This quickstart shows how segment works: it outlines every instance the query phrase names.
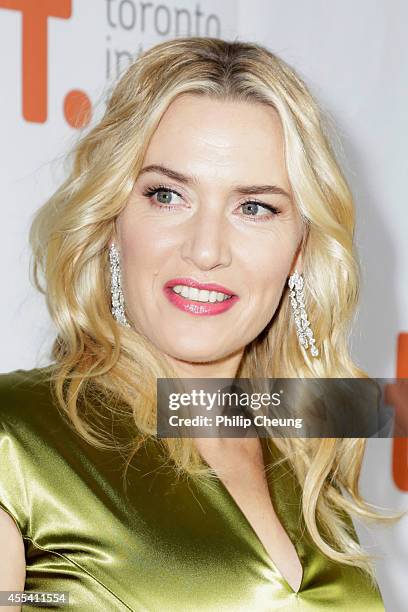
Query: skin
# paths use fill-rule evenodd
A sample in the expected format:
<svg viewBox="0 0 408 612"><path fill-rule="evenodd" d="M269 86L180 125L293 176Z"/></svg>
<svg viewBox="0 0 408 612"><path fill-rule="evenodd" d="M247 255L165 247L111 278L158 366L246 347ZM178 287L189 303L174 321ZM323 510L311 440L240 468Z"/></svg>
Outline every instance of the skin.
<svg viewBox="0 0 408 612"><path fill-rule="evenodd" d="M6 511L0 508L0 591L23 591L25 583L26 571L25 551L24 544L21 534L14 521ZM18 612L22 609L20 605L5 606L5 610L9 612Z"/></svg>
<svg viewBox="0 0 408 612"><path fill-rule="evenodd" d="M303 229L300 216L295 206L285 163L282 127L277 113L271 107L258 103L216 101L195 94L183 94L170 103L150 141L142 167L157 164L195 178L195 182L188 185L156 172L139 173L125 208L117 219L115 239L120 252L123 289L128 320L162 352L182 378L234 378L245 348L267 325L276 311L289 275L295 270L302 271L300 246ZM294 546L280 523L272 505L265 477L261 445L258 438L195 438L194 442L200 453L218 475L256 531L265 548L294 590L300 586L302 568ZM215 282L233 291L240 299L231 309L215 316L197 316L174 306L163 293L163 284L176 277L191 277L200 282ZM277 185L289 195L265 193L243 195L236 192L236 185ZM278 216L262 207L241 206L254 199L278 208ZM146 189L160 185L176 190L180 196L168 191L145 196ZM154 204L170 203L173 209L157 208Z"/></svg>
<svg viewBox="0 0 408 612"><path fill-rule="evenodd" d="M299 246L302 234L301 219L295 206L285 164L283 134L278 114L271 107L258 103L215 101L195 94L183 94L172 102L163 116L149 144L142 167L158 164L196 178L196 184L188 186L157 172L140 173L126 206L118 218L116 242L121 254L122 280L128 318L133 326L142 331L166 356L182 377L234 377L245 347L263 330L275 312L288 277L295 268L301 271ZM232 290L240 299L230 310L214 316L198 316L181 311L168 301L161 288L167 280L187 276L203 282L216 282ZM285 190L290 197L277 194L240 195L234 192L235 185L276 185ZM277 216L262 207L242 206L246 201L255 199L276 207L281 211ZM182 196L166 191L147 197L143 195L146 189L161 184L176 190ZM171 210L157 208L151 204L167 203L175 207Z"/></svg>
<svg viewBox="0 0 408 612"><path fill-rule="evenodd" d="M296 269L301 272L300 244L302 233L301 221L294 205L284 160L284 146L280 121L273 108L259 104L211 101L207 98L189 94L178 97L168 108L150 142L143 165L160 164L197 179L196 185L188 186L157 173L139 175L127 204L117 221L116 241L120 250L123 286L128 318L168 359L182 378L232 378L236 374L245 346L263 330L275 313L288 277ZM299 587L302 569L294 547L276 516L269 495L265 479L261 448L258 439L194 438L202 457L224 478L224 483L254 528L267 551L294 589ZM181 311L168 301L162 290L165 281L178 276L190 276L199 281L220 283L239 295L240 299L230 310L216 316L200 317ZM15 525L8 515L0 511L0 581L0 589L23 590L25 571L24 545ZM157 194L150 200L142 194L146 188L162 183L182 194L182 198L174 194L171 203L178 209L160 210L152 206L151 201L161 202ZM274 194L240 195L234 192L235 184L256 185L274 184L288 192L292 198ZM257 217L269 215L268 220L254 221L250 214L251 208L239 206L254 198L277 207L281 213L276 216L261 207L252 211Z"/></svg>

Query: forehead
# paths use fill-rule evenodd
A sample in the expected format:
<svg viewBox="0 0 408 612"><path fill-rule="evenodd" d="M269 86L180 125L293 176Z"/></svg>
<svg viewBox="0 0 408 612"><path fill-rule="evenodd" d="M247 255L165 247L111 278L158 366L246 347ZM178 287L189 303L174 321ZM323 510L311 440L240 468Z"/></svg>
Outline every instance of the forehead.
<svg viewBox="0 0 408 612"><path fill-rule="evenodd" d="M215 100L203 95L191 94L183 94L174 99L163 115L151 139L145 156L144 165L168 162L175 169L193 174L202 179L219 178L265 182L272 179L279 180L283 186L289 187L284 156L284 147L283 132L279 116L275 109L265 104L250 102Z"/></svg>

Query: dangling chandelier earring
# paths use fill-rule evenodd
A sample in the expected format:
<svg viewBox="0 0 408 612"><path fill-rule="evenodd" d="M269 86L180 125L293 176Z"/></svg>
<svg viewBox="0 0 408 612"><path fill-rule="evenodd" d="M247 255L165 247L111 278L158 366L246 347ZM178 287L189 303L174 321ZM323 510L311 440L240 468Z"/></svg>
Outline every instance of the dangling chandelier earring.
<svg viewBox="0 0 408 612"><path fill-rule="evenodd" d="M115 319L121 324L130 328L130 326L125 316L124 309L124 298L121 286L121 276L119 252L115 244L111 243L109 250L109 255L111 279L111 289L112 313Z"/></svg>
<svg viewBox="0 0 408 612"><path fill-rule="evenodd" d="M304 295L304 282L303 275L295 271L289 278L288 284L290 289L290 299L294 317L299 344L306 349L310 348L311 355L316 358L319 354L319 351L315 344L315 340L313 335L305 308Z"/></svg>

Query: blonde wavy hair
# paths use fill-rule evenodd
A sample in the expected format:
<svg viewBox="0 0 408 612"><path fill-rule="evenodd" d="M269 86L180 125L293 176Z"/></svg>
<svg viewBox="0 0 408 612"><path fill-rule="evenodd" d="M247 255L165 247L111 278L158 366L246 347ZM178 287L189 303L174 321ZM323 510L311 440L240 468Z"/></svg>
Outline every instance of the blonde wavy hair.
<svg viewBox="0 0 408 612"><path fill-rule="evenodd" d="M82 134L68 156L72 163L68 177L36 214L29 234L33 253L33 276L36 287L46 295L48 309L58 331L51 354L56 364L50 376L55 397L77 432L88 442L104 449L119 447L117 442L102 424L105 412L128 421L129 440L119 445L126 455L126 470L136 452L148 439L156 439L156 379L179 377L157 348L135 329L119 325L111 315L108 246L114 232L116 218L125 207L151 137L168 105L181 93L192 93L213 99L267 104L278 112L283 127L286 165L296 204L306 226L302 243L303 271L308 287L306 304L321 356L316 360L299 348L294 326L288 324L290 316L287 289L269 325L245 349L236 377L250 378L287 377L368 377L351 359L348 346L350 328L359 294L359 268L353 246L355 215L352 195L333 152L323 114L300 77L281 59L262 46L237 40L230 42L213 38L190 37L166 41L146 51L130 65L111 93L103 118L86 133ZM359 494L359 478L367 440L358 438L277 438L273 441L293 469L302 489L302 512L308 530L317 548L331 560L362 568L374 581L373 556L366 553L355 539L344 511L361 519L393 522L403 515L381 516ZM164 455L174 468L175 475L211 480L215 473L202 460L192 439L164 439L159 442Z"/></svg>

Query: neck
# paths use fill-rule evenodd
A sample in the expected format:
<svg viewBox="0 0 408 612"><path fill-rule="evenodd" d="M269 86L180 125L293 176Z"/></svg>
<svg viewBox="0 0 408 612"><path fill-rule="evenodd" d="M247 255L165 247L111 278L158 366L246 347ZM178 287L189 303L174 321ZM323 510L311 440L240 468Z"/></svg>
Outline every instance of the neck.
<svg viewBox="0 0 408 612"><path fill-rule="evenodd" d="M235 378L243 353L243 349L239 349L238 351L218 360L205 362L192 362L180 360L168 355L166 357L181 378Z"/></svg>

